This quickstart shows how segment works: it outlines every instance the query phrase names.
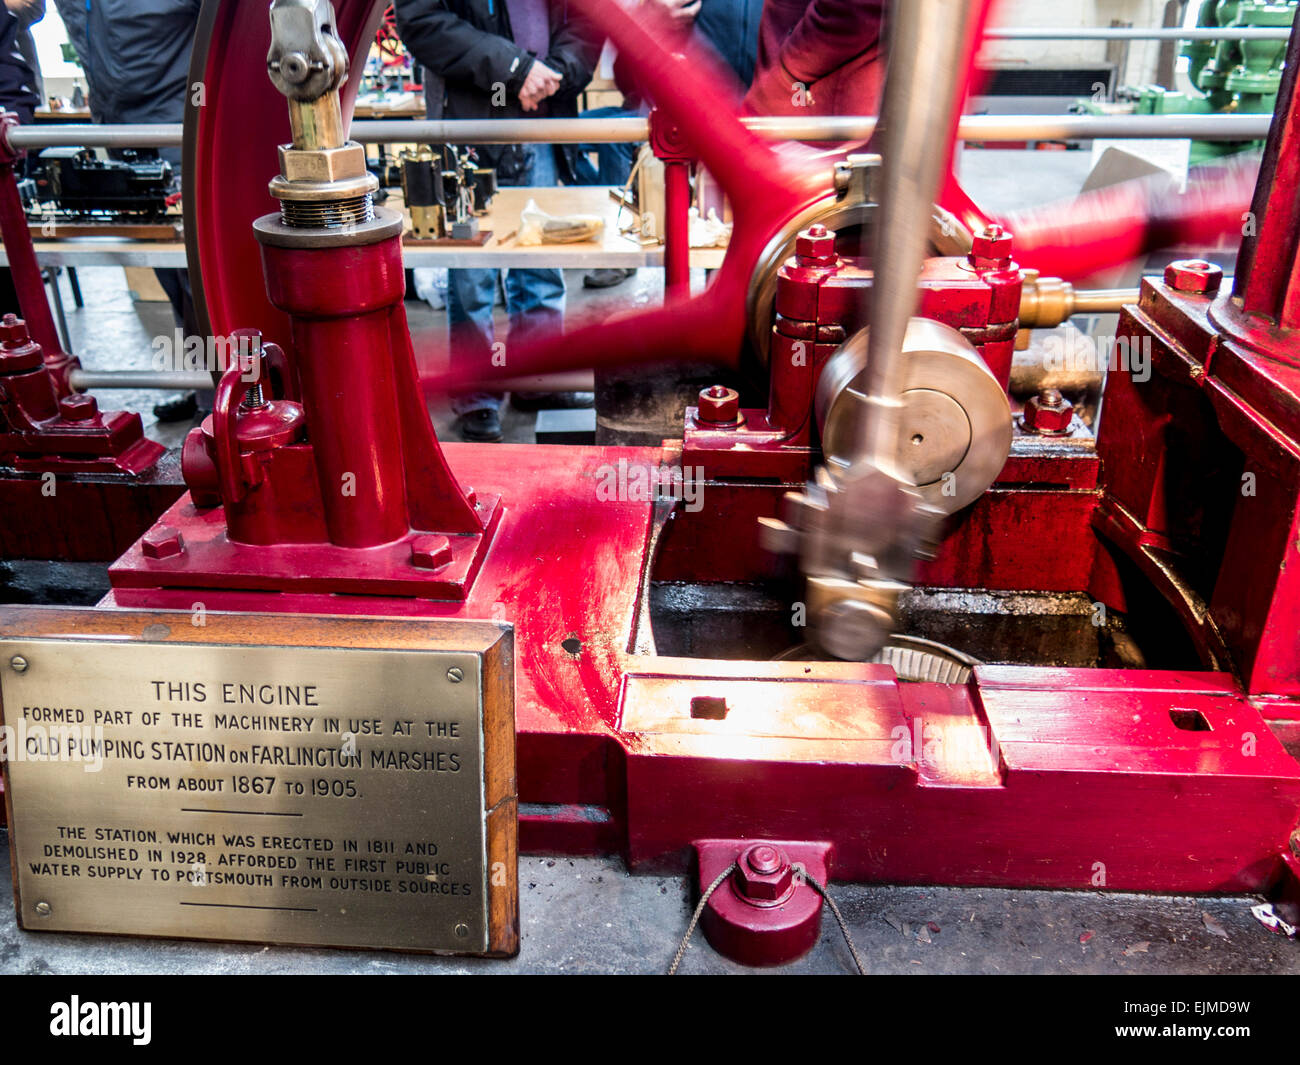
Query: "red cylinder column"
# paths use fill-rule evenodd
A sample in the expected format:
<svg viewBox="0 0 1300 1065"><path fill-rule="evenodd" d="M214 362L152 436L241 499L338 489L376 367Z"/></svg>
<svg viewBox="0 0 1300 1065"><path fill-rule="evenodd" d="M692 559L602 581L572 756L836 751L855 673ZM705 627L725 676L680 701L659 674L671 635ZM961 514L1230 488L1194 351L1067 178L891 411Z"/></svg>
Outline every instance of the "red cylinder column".
<svg viewBox="0 0 1300 1065"><path fill-rule="evenodd" d="M410 532L395 368L390 339L390 316L405 292L399 235L375 243L288 247L269 242L258 223L270 301L290 316L298 371L330 541L343 547L367 547L392 542Z"/></svg>
<svg viewBox="0 0 1300 1065"><path fill-rule="evenodd" d="M665 290L667 299L683 299L690 297L690 252L689 241L690 179L690 163L682 161L667 161L665 165Z"/></svg>
<svg viewBox="0 0 1300 1065"><path fill-rule="evenodd" d="M61 355L62 351L33 244L26 215L18 192L16 170L17 157L0 137L0 229L21 312L31 336L47 354L47 360ZM0 133L18 124L16 116L9 112L0 112Z"/></svg>

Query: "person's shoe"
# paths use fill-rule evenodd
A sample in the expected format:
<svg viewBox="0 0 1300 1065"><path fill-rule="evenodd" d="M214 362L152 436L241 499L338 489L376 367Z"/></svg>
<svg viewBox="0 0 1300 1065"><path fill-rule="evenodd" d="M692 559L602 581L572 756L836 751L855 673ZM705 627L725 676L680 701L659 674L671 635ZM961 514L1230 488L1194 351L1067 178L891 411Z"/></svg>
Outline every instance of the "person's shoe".
<svg viewBox="0 0 1300 1065"><path fill-rule="evenodd" d="M594 392L549 392L511 393L510 404L514 409L525 412L534 412L545 409L549 410L562 409L584 409L594 407Z"/></svg>
<svg viewBox="0 0 1300 1065"><path fill-rule="evenodd" d="M626 269L612 268L598 268L585 273L583 280L584 288L599 289L615 287L635 275L636 270L631 268Z"/></svg>
<svg viewBox="0 0 1300 1065"><path fill-rule="evenodd" d="M192 420L198 411L197 392L189 392L179 398L154 406L153 413L157 421L168 423Z"/></svg>
<svg viewBox="0 0 1300 1065"><path fill-rule="evenodd" d="M472 411L460 416L458 420L459 433L463 440L471 442L499 442L503 437L498 411L489 407Z"/></svg>

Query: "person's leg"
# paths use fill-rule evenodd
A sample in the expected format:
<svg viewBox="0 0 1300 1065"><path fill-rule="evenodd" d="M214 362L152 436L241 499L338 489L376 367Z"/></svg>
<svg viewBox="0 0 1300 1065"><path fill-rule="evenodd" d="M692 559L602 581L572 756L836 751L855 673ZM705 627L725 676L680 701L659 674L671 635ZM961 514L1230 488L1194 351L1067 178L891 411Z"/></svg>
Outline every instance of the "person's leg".
<svg viewBox="0 0 1300 1065"><path fill-rule="evenodd" d="M594 145L580 145L579 150L579 183L622 186L626 183L638 145L630 143L603 143ZM639 117L640 112L615 106L585 110L580 117L589 119ZM588 160L589 155L594 151L597 156L597 165L594 169Z"/></svg>
<svg viewBox="0 0 1300 1065"><path fill-rule="evenodd" d="M187 270L179 268L155 268L154 272L172 307L174 321L187 337L199 335L198 321ZM161 422L185 421L193 418L198 412L211 410L215 392L206 389L199 392L189 392L173 400L156 405L153 409L155 417ZM213 373L215 383L220 374L220 367L208 367Z"/></svg>
<svg viewBox="0 0 1300 1065"><path fill-rule="evenodd" d="M586 168L581 170L579 177L581 183L622 187L627 183L639 145L628 143L603 143L596 145L581 145L578 154L581 163L586 163ZM635 274L635 269L605 268L594 268L584 275L583 283L585 288L608 288L620 284ZM595 108L582 113L584 118L608 118L637 117L639 112L618 107ZM587 179L587 174L592 169L586 159L594 147L598 162L592 181Z"/></svg>
<svg viewBox="0 0 1300 1065"><path fill-rule="evenodd" d="M542 334L562 331L565 305L565 284L562 270L555 268L514 269L507 270L505 284L506 306L510 321L510 343L517 343ZM549 187L556 185L558 179L553 146L536 144L533 148L533 160L529 180L536 187Z"/></svg>
<svg viewBox="0 0 1300 1065"><path fill-rule="evenodd" d="M509 345L523 344L540 336L561 332L563 328L565 305L565 283L563 271L557 268L512 268L507 271L505 283L507 309L510 317Z"/></svg>
<svg viewBox="0 0 1300 1065"><path fill-rule="evenodd" d="M451 367L472 379L477 371L485 371L492 366L494 336L492 315L498 281L498 271L487 269L453 269L448 271L448 313ZM500 439L499 409L505 393L476 390L450 394L449 401L452 411L459 418L461 432L467 439L484 440Z"/></svg>
<svg viewBox="0 0 1300 1065"><path fill-rule="evenodd" d="M505 286L506 303L510 326L506 355L508 361L511 346L525 346L533 340L563 331L565 304L565 283L563 271L557 268L513 268L506 271ZM553 149L547 145L535 146L529 183L539 187L553 186L558 181ZM573 397L559 398L557 393L514 395L511 403L519 409L534 410L542 406L574 406Z"/></svg>

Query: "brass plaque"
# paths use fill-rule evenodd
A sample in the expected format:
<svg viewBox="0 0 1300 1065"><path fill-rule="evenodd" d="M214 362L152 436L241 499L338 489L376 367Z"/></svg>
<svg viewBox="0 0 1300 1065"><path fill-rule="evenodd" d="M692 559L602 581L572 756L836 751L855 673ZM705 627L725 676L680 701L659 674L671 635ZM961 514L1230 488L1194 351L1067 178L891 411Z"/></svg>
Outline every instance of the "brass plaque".
<svg viewBox="0 0 1300 1065"><path fill-rule="evenodd" d="M406 622L210 614L196 631L188 614L128 614L127 632L41 638L0 638L0 695L3 699L12 857L20 925L29 929L465 953L512 953L518 948L513 709L491 704L512 698L510 632L490 623ZM266 647L278 631L294 642ZM400 646L379 646L397 631ZM420 639L433 626L439 639Z"/></svg>

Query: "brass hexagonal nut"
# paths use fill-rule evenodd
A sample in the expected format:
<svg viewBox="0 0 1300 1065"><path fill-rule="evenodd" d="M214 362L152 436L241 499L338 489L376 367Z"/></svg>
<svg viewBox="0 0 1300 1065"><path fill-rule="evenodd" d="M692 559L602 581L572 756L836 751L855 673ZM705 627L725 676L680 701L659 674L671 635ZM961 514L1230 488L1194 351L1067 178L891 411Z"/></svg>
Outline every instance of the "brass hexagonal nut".
<svg viewBox="0 0 1300 1065"><path fill-rule="evenodd" d="M350 142L338 148L309 150L296 149L289 146L279 146L281 173L290 182L330 182L354 179L366 174L365 153L362 145Z"/></svg>

